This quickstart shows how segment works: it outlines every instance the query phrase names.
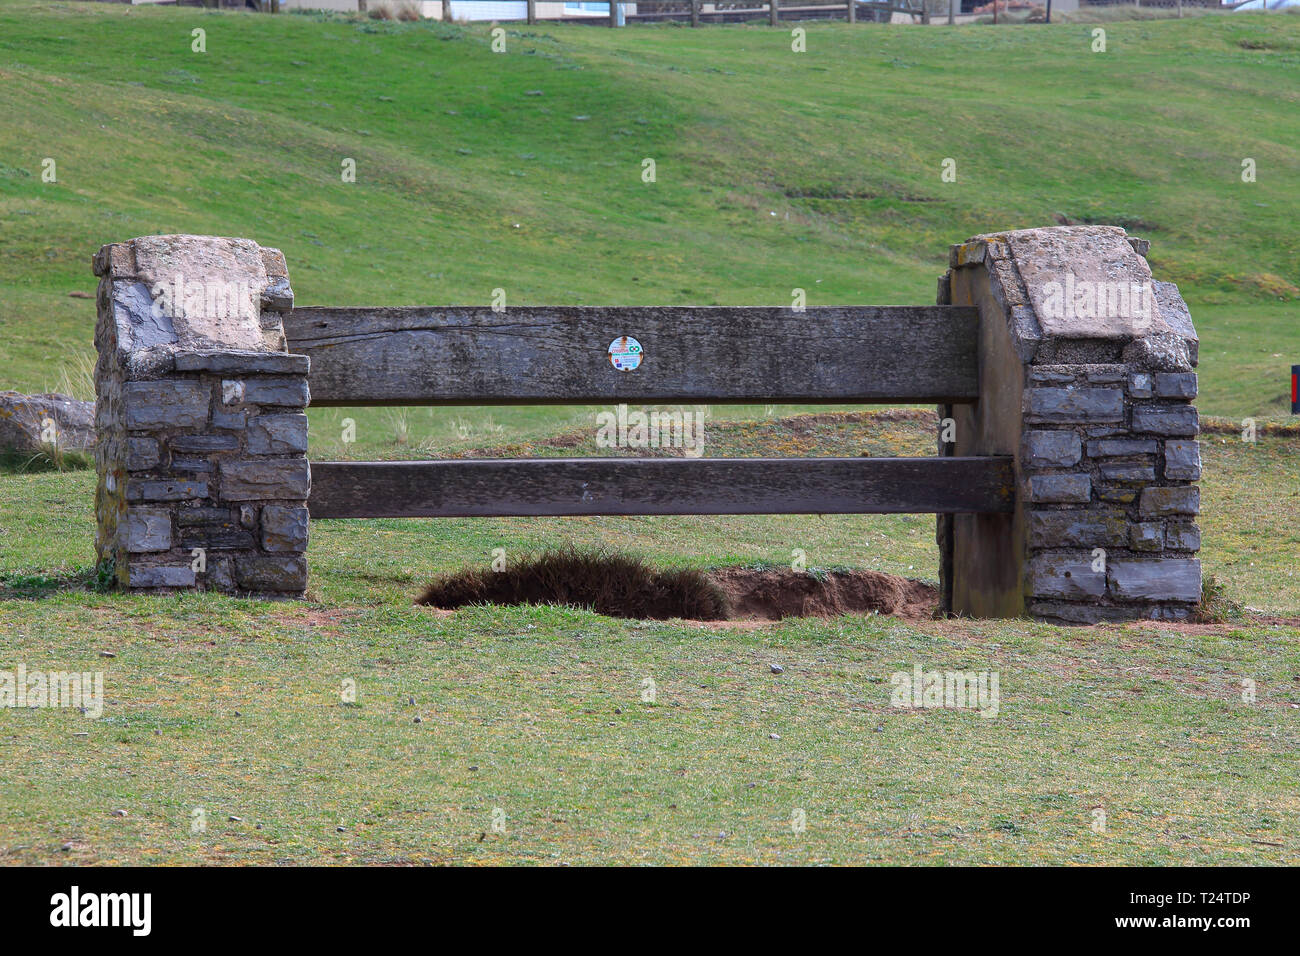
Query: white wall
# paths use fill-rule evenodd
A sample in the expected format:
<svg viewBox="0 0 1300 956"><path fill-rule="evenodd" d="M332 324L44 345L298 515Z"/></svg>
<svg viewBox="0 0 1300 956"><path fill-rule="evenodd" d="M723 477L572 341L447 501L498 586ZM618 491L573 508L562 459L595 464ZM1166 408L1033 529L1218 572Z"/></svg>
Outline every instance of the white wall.
<svg viewBox="0 0 1300 956"><path fill-rule="evenodd" d="M323 10L346 12L356 12L358 8L358 0L281 0L281 10L294 9Z"/></svg>
<svg viewBox="0 0 1300 956"><path fill-rule="evenodd" d="M450 19L476 21L505 20L525 20L527 13L526 0L450 0ZM540 20L554 20L564 18L608 18L608 6L602 3L598 10L567 9L564 0L536 0L536 14ZM357 12L358 0L281 0L281 8ZM425 18L438 19L442 16L443 0L369 0L370 6L374 7L387 2L391 5L409 2L418 7ZM635 13L635 3L623 3L624 13ZM158 2L158 0L133 0L133 2Z"/></svg>
<svg viewBox="0 0 1300 956"><path fill-rule="evenodd" d="M460 0L451 0L449 17L454 20L511 20L526 19L527 4L521 0L479 0L479 2L460 2Z"/></svg>

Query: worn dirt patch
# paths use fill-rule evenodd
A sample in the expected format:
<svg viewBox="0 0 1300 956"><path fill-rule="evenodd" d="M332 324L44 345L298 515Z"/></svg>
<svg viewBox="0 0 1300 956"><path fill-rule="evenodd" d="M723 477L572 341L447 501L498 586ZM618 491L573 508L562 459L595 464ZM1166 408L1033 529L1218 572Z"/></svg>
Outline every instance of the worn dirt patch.
<svg viewBox="0 0 1300 956"><path fill-rule="evenodd" d="M830 617L845 614L888 614L911 620L931 620L939 602L936 589L921 582L870 570L859 570L813 574L791 570L754 570L742 568L725 568L709 572L709 577L726 595L730 609L729 620L775 621L788 617Z"/></svg>
<svg viewBox="0 0 1300 956"><path fill-rule="evenodd" d="M920 582L871 570L801 572L792 569L731 567L708 570L659 570L632 556L565 548L524 559L498 571L473 566L436 578L414 602L446 613L471 604L580 606L615 618L762 623L793 617L830 617L848 614L887 614L913 621L931 620L938 603L937 589Z"/></svg>

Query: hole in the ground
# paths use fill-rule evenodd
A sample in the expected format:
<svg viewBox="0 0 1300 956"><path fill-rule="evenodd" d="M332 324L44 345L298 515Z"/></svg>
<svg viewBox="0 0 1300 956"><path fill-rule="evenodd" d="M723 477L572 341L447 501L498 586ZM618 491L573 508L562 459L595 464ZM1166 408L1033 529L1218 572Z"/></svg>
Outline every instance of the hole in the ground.
<svg viewBox="0 0 1300 956"><path fill-rule="evenodd" d="M938 601L936 589L921 582L870 570L796 570L780 567L732 567L709 570L659 570L632 556L565 548L510 563L498 571L487 568L467 568L438 577L415 602L449 611L472 604L548 604L584 607L609 616L646 619L731 620L779 620L786 617L819 616L874 612L918 620L932 617Z"/></svg>

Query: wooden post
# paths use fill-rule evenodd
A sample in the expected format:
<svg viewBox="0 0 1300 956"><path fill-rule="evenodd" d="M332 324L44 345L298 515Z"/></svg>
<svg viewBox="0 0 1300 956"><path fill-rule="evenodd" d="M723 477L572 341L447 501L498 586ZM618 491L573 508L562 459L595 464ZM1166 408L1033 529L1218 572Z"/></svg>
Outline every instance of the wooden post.
<svg viewBox="0 0 1300 956"><path fill-rule="evenodd" d="M531 25L536 24L536 0L527 0L527 23Z"/></svg>
<svg viewBox="0 0 1300 956"><path fill-rule="evenodd" d="M856 23L856 4L857 0L848 0L846 7L847 13L847 22L851 24Z"/></svg>
<svg viewBox="0 0 1300 956"><path fill-rule="evenodd" d="M367 13L368 9L368 0L358 0L358 12L363 14Z"/></svg>
<svg viewBox="0 0 1300 956"><path fill-rule="evenodd" d="M948 17L948 25L955 25L955 16L958 0L949 0Z"/></svg>
<svg viewBox="0 0 1300 956"><path fill-rule="evenodd" d="M691 27L698 27L700 24L700 12L701 0L691 0Z"/></svg>
<svg viewBox="0 0 1300 956"><path fill-rule="evenodd" d="M769 0L770 25L775 26L779 25L779 4L778 0Z"/></svg>

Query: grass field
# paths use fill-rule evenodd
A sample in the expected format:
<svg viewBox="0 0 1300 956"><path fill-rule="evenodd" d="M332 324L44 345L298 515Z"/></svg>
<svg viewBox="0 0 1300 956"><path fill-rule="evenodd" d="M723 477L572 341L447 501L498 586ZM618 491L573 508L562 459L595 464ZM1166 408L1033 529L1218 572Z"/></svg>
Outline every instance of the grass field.
<svg viewBox="0 0 1300 956"><path fill-rule="evenodd" d="M1235 599L1290 619L1283 625L1242 613L1220 625L1059 627L1018 621L904 623L884 616L796 621L753 627L611 620L578 609L480 608L444 615L409 603L433 573L568 542L626 548L669 567L786 562L798 547L815 567L860 566L934 580L933 519L913 516L314 522L312 602L271 606L221 597L131 598L88 591L91 472L0 476L0 613L6 667L104 670L106 707L99 721L61 710L0 710L9 782L0 801L0 853L11 862L618 862L1295 863L1300 642L1296 502L1267 490L1300 487L1300 437L1263 437L1257 444L1207 434L1203 559ZM923 424L826 423L810 431L783 420L718 426L710 450L728 454L834 452L855 443L879 454L921 452L931 433ZM906 711L890 707L890 674L914 667L998 672L1002 705L996 720L961 711ZM208 814L206 834L189 830L196 807ZM359 688L355 704L340 699L344 679ZM1106 811L1107 832L1093 832L1094 808ZM647 678L658 687L653 705L640 699ZM1242 702L1243 680L1255 682L1257 700ZM793 832L794 811L803 809L808 828ZM491 829L496 810L506 813L504 833Z"/></svg>
<svg viewBox="0 0 1300 956"><path fill-rule="evenodd" d="M1202 334L1201 413L1224 417L1204 440L1203 562L1233 603L1220 624L1059 627L1023 621L790 620L769 626L617 621L569 608L472 608L447 616L409 603L433 573L566 542L627 548L668 567L787 561L800 548L814 567L862 566L934 581L934 519L911 516L313 522L311 600L270 605L221 597L127 597L93 591L92 472L0 473L0 668L103 670L104 718L58 709L0 709L0 862L376 862L1293 863L1300 859L1300 626L1300 438L1292 428L1242 443L1235 421L1283 417L1287 370L1300 356L1295 320L1300 200L1300 17L1243 15L1107 25L1108 52L1090 53L1090 25L913 29L808 23L808 53L791 54L788 29L510 27L505 54L492 53L487 28L0 0L0 388L87 390L93 308L89 256L101 243L154 232L241 234L284 249L300 304L484 303L501 286L512 303L783 304L801 286L812 304L931 302L949 243L989 230L1070 221L1117 222L1150 239L1156 275L1178 282ZM368 457L559 453L561 434L591 452L591 409L320 410L312 413L313 455ZM794 418L815 408L713 407L709 455L929 454L932 433L915 419ZM914 667L999 672L1000 715L890 707L890 675ZM357 444L338 441L347 416L358 419ZM940 181L942 159L957 159L957 183ZM1257 160L1258 182L1241 182L1242 158ZM357 182L340 182L342 159L357 160ZM206 30L207 53L190 52L193 28ZM657 183L642 182L642 159L656 159ZM56 160L57 183L41 181L44 158Z"/></svg>

